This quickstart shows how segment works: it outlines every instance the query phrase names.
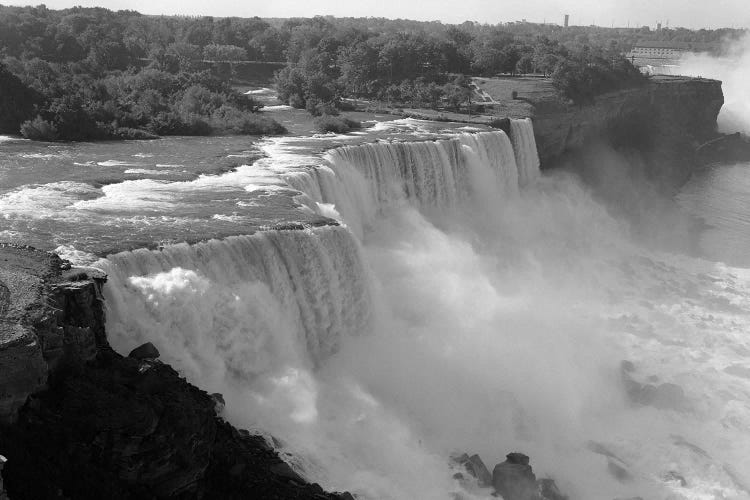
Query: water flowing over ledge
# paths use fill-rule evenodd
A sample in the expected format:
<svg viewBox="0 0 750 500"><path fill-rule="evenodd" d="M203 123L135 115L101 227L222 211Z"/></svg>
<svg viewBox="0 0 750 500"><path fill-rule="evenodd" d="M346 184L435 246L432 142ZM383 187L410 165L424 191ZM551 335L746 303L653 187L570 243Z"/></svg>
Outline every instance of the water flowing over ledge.
<svg viewBox="0 0 750 500"><path fill-rule="evenodd" d="M563 172L539 173L530 121L511 123L511 133L443 134L438 139L342 146L320 155L299 150L294 138L269 143L268 157L242 170L235 180L262 178L253 188L260 203L268 193L290 193L306 213L340 222L312 228L303 224L241 236L118 253L97 264L111 274L107 289L109 339L122 353L148 339L191 382L210 392L222 392L228 404L221 415L237 426L270 432L294 469L331 490L349 490L362 499L439 498L490 498L492 490L466 476L466 470L447 458L454 452L478 453L490 465L512 450L530 454L538 477L553 477L565 493L580 499L653 498L745 498L747 477L739 465L750 451L746 430L750 414L742 403L750 393L741 357L749 345L743 328L750 323L750 283L742 270L647 249L630 239L625 222L613 217L576 178ZM236 178L203 180L222 189ZM415 128L410 120L393 125Z"/></svg>

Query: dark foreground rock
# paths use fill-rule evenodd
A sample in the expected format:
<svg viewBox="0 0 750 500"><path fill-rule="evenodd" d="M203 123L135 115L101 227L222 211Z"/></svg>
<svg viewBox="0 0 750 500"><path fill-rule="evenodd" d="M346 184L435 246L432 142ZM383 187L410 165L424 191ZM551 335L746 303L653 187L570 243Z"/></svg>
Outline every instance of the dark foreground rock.
<svg viewBox="0 0 750 500"><path fill-rule="evenodd" d="M6 490L13 500L37 500L51 498L88 499L211 498L341 499L346 497L326 493L317 485L309 484L284 463L262 437L237 430L216 415L214 398L186 382L170 367L157 361L125 358L111 351L101 350L95 360L77 370L60 376L49 390L33 395L20 412L16 423L0 429L0 448L9 459L4 472Z"/></svg>
<svg viewBox="0 0 750 500"><path fill-rule="evenodd" d="M329 494L316 484L309 484L285 463L263 438L233 428L217 415L224 408L222 395L210 395L189 384L170 367L158 361L159 352L152 346L143 345L125 358L110 349L104 328L104 306L101 290L106 277L96 270L71 269L71 265L52 253L0 244L0 452L7 458L0 481L0 500L6 500L4 489L11 500L86 499L287 499L352 500L349 494Z"/></svg>

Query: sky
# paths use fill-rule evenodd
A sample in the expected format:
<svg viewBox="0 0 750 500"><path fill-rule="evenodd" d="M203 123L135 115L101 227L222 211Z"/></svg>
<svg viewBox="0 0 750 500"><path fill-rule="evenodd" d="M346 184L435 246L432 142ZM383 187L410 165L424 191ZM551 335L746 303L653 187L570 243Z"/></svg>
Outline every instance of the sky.
<svg viewBox="0 0 750 500"><path fill-rule="evenodd" d="M564 14L570 14L572 25L625 26L655 26L657 22L674 27L681 26L691 28L750 27L750 0L712 0L708 1L686 0L366 0L131 0L0 0L4 5L29 5L44 3L50 8L59 9L77 5L106 7L114 10L130 9L149 14L166 14L253 17L310 17L314 15L403 18L422 20L438 20L449 23L460 23L466 20L492 24L526 19L531 22L553 22L561 24Z"/></svg>

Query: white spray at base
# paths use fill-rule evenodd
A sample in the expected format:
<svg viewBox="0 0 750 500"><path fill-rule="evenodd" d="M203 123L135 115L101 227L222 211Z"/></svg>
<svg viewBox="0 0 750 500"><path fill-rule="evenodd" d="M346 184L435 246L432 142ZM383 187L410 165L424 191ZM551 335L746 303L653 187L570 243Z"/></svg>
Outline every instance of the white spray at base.
<svg viewBox="0 0 750 500"><path fill-rule="evenodd" d="M624 227L606 213L577 181L562 175L540 177L530 142L494 132L416 143L382 143L331 150L324 165L285 176L311 211L336 216L350 226L262 232L252 236L118 254L107 259L108 331L113 345L122 352L150 339L166 359L200 387L226 396L228 419L240 427L258 427L281 438L302 473L329 489L348 490L366 499L490 498L491 491L455 481L447 457L454 451L478 452L490 466L515 449L529 454L538 476L551 475L571 498L748 498L740 483L749 479L740 466L750 447L745 431L750 423L747 382L723 370L738 347L750 348L741 326L749 323L747 280L739 271L681 258L667 263L629 244ZM632 359L644 384L650 376L686 387L686 410L629 406L620 378L620 360ZM610 472L612 462L627 469L630 479L619 481ZM670 472L687 478L683 486Z"/></svg>

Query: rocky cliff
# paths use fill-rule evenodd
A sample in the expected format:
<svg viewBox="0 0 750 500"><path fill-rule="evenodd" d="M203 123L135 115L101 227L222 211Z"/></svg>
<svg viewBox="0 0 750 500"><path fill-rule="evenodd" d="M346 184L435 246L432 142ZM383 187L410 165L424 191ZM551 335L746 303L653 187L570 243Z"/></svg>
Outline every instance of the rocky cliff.
<svg viewBox="0 0 750 500"><path fill-rule="evenodd" d="M94 270L73 269L56 255L26 247L0 246L0 451L7 459L0 482L0 500L5 489L12 500L74 499L213 498L229 499L262 498L350 500L350 494L326 494L320 486L308 483L283 462L264 438L235 429L219 416L223 403L218 395L211 396L186 382L169 366L159 362L156 349L141 349L125 358L114 352L107 343L104 327L104 309L100 291L106 277Z"/></svg>
<svg viewBox="0 0 750 500"><path fill-rule="evenodd" d="M538 149L543 168L555 167L569 154L581 151L595 144L605 144L615 149L636 151L645 156L649 176L665 185L679 185L689 177L696 160L695 150L703 143L717 136L716 119L724 101L720 81L696 78L662 76L650 78L646 85L597 96L592 104L579 106L556 99L535 102L532 112Z"/></svg>
<svg viewBox="0 0 750 500"><path fill-rule="evenodd" d="M1 245L0 250L0 375L0 423L12 423L29 395L45 388L50 378L68 365L76 365L90 360L96 355L97 346L106 345L102 301L100 291L105 276L93 270L88 274L80 270L73 270L55 254L39 251L32 248Z"/></svg>

